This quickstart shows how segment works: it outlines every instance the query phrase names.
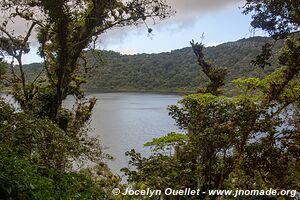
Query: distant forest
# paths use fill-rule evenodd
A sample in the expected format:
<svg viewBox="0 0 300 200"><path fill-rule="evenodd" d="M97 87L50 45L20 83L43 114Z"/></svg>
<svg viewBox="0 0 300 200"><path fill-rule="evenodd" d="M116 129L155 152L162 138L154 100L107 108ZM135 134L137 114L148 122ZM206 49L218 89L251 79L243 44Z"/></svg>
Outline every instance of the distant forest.
<svg viewBox="0 0 300 200"><path fill-rule="evenodd" d="M117 200L154 199L175 200L188 199L211 200L221 199L228 200L279 200L300 199L300 39L300 21L300 0L246 0L241 12L251 17L251 28L264 31L274 39L263 37L254 37L207 48L196 38L191 38L190 47L159 54L124 55L110 51L101 51L93 49L98 38L111 29L146 24L149 35L153 30L147 26L147 19L163 20L176 14L164 0L91 0L46 1L38 0L0 0L0 10L3 15L0 25L0 92L4 92L3 84L18 104L18 109L0 96L0 199L7 200ZM168 113L182 133L170 132L143 145L150 148L150 155L145 157L134 149L124 152L127 157L128 165L121 169L122 176L115 174L109 169L108 162L112 157L106 153L101 141L101 134L90 134L92 116L95 111L97 100L94 96L86 96L82 84L86 90L111 91L166 91L191 92L180 99L177 104L168 106ZM30 52L30 36L35 36L40 55L44 62L23 66L23 55ZM24 34L18 35L20 17L24 22ZM69 101L66 107L64 103L68 96L73 96L75 101ZM115 118L110 123L116 126Z"/></svg>
<svg viewBox="0 0 300 200"><path fill-rule="evenodd" d="M88 90L107 91L157 91L180 92L196 91L200 87L205 85L208 80L197 63L191 47L184 48L165 53L151 54L123 55L113 51L87 51L85 55L89 70L86 75L87 83L83 87ZM229 42L213 47L207 47L204 52L207 59L216 66L220 66L228 68L229 72L226 82L228 83L237 78L257 77L261 78L275 69L277 65L274 61L277 54L283 43L280 41L275 42L273 51L275 56L269 60L272 64L272 68L267 66L264 70L250 63L257 55L261 53L261 47L267 42L273 42L271 38L265 37L253 37L246 39L242 39L235 42ZM41 71L41 64L35 63L25 66L26 74L32 77ZM230 93L235 90L231 84L227 84L226 93Z"/></svg>

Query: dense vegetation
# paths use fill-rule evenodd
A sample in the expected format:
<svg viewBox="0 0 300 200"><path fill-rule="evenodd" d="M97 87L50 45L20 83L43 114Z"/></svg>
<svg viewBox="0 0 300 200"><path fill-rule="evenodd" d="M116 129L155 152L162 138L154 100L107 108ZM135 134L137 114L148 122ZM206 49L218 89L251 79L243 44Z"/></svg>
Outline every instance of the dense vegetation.
<svg viewBox="0 0 300 200"><path fill-rule="evenodd" d="M166 53L152 54L122 55L112 52L104 52L102 55L104 63L102 64L96 62L96 59L91 59L91 63L95 65L91 75L88 79L87 88L97 89L124 90L171 90L175 91L180 89L183 90L194 90L205 83L207 80L196 62L191 48L184 48ZM231 70L227 80L232 80L237 77L256 76L262 75L261 71L256 69L252 66L248 66L252 59L254 59L264 42L269 41L269 38L262 38L259 37L255 38L245 39L235 42L227 43L214 47L207 48L205 52L208 59L217 65L226 67Z"/></svg>
<svg viewBox="0 0 300 200"><path fill-rule="evenodd" d="M186 135L172 133L144 144L153 147L153 155L149 157L144 157L133 149L126 154L131 158L131 167L123 169L135 189L151 188L164 191L168 188L173 188L178 190L186 188L196 188L206 192L199 195L169 196L161 195L166 199L293 199L300 188L300 101L300 84L299 80L300 64L300 35L288 35L290 31L300 29L299 2L293 1L254 1L248 0L245 6L245 13L253 11L253 26L262 28L270 32L275 39L285 38L285 44L278 54L278 65L275 71L262 78L240 78L232 81L241 89L241 93L231 96L225 95L222 89L226 83L226 77L229 72L225 67L220 67L207 62L205 58L203 45L192 41L191 45L199 65L209 81L194 94L185 96L175 105L169 107L170 116L176 121L177 125L187 133ZM209 190L218 189L230 189L234 191L239 189L256 190L266 190L270 188L280 191L286 189L294 190L294 194L285 196L279 195L238 196L226 195L220 197L216 195L209 195ZM264 44L262 51L252 63L263 69L272 64L268 61L272 55L272 44Z"/></svg>
<svg viewBox="0 0 300 200"><path fill-rule="evenodd" d="M120 178L112 174L103 161L110 156L104 154L98 140L88 136L88 126L96 98L86 98L80 86L85 83L83 71L101 70L105 65L116 70L105 72L114 76L105 80L122 80L112 82L117 88L179 88L175 82L185 88L197 88L197 92L186 96L175 105L169 107L170 115L186 134L170 133L163 137L148 142L144 145L153 147L153 156L143 157L134 150L125 153L130 157L129 168L124 168L123 172L128 176L128 182L133 189L161 189L170 188L177 189L190 188L205 191L215 189L252 189L265 190L269 188L280 190L300 190L300 84L299 80L300 66L300 35L289 33L299 30L300 22L299 1L265 1L247 0L244 9L245 14L252 14L252 26L268 31L276 41L284 39L278 43L271 42L263 45L260 55L254 54L260 47L255 44L266 38L256 38L223 45L205 50L202 44L191 42L192 48L175 51L178 71L173 71L171 59L151 74L153 68L169 58L167 53L158 55L164 57L154 60L147 55L121 56L112 52L106 52L108 60L102 59L101 67L95 58L104 58L92 49L93 54L83 54L84 49L97 40L97 36L115 26L125 26L145 22L147 17L163 19L171 12L164 2L156 0L108 1L97 0L85 1L4 0L0 4L1 12L8 12L7 18L0 26L0 55L13 57L13 62L9 63L1 59L0 78L12 87L12 94L19 106L19 110L0 99L0 199L149 199L141 196L112 196L112 188L126 189L120 183ZM44 60L43 67L45 75L32 79L28 79L21 57L29 51L28 38L36 27L40 55ZM6 28L17 17L31 23L25 36L17 36ZM154 196L153 199L232 199L232 196L217 197L202 193L197 196ZM122 74L120 63L130 63L134 63L134 72L145 75L149 65L151 78L132 79L137 74ZM224 94L224 87L234 76L240 76L232 82L240 88L240 92L231 96ZM294 196L263 196L238 196L238 199L289 199ZM73 95L76 100L72 110L63 107L62 102L69 95ZM251 63L269 73L266 77L258 72L247 71ZM124 87L122 76L138 81ZM184 79L190 74L199 85L194 85ZM228 59L228 49L235 52L236 58ZM194 61L187 61L182 58L192 56L192 51L196 57ZM41 70L37 64L33 69L32 75ZM192 67L194 62L199 62L193 72ZM162 84L156 77L167 79ZM275 46L284 42L280 50ZM246 71L248 75L240 75L240 71ZM85 65L86 57L91 61ZM249 52L250 47L258 49ZM165 77L158 74L172 74ZM86 167L87 163L95 167ZM214 59L211 64L207 59ZM144 79L149 82L138 82ZM127 61L135 57L135 61ZM249 74L254 77L247 78ZM6 70L10 75L5 75Z"/></svg>
<svg viewBox="0 0 300 200"><path fill-rule="evenodd" d="M86 77L87 83L83 85L87 90L112 91L141 91L145 90L156 91L196 91L199 86L204 86L207 79L195 61L192 49L188 47L176 50L167 53L151 54L124 55L111 51L90 51L86 53L86 61L91 69ZM263 70L249 64L257 55L261 50L261 46L267 42L271 42L275 43L274 51L277 52L282 45L282 41L272 41L272 39L267 37L252 37L254 38L244 39L234 42L225 43L214 47L209 47L204 50L206 58L217 66L222 66L228 68L229 72L226 82L229 83L236 78L251 77L262 77L275 69L276 63L275 55L271 62L275 65L270 66ZM39 73L42 69L41 65L37 64L32 64L25 67L30 77L31 76ZM231 90L234 89L230 83L226 89Z"/></svg>
<svg viewBox="0 0 300 200"><path fill-rule="evenodd" d="M99 35L116 26L120 27L140 24L150 17L157 20L164 19L172 13L169 7L163 1L155 0L132 0L124 2L119 0L60 0L56 1L34 0L2 0L0 4L0 11L2 20L0 26L0 79L11 87L11 93L20 109L7 104L4 100L0 99L0 199L42 200L51 199L110 199L114 198L111 192L112 188L121 187L119 177L112 174L104 162L109 156L104 154L98 139L88 136L88 127L93 108L96 102L96 98L86 98L80 86L83 82L81 72L85 66L80 65L84 49L89 48L97 39ZM30 51L29 37L35 36L39 46L39 55L44 59L43 68L46 74L35 73L38 69L31 74L37 77L29 79L23 65L23 55ZM14 27L16 20L29 25L24 28L25 35L19 35L15 33ZM75 102L72 109L65 108L61 103L69 95L74 96Z"/></svg>

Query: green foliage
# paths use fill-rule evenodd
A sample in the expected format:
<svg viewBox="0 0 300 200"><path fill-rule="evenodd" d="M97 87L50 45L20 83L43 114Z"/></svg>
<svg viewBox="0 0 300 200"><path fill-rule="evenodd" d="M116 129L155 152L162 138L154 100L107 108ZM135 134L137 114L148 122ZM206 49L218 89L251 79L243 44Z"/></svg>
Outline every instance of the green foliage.
<svg viewBox="0 0 300 200"><path fill-rule="evenodd" d="M172 156L168 156L161 153L158 153L147 158L142 157L140 153L138 153L134 150L130 150L132 151L126 152L126 156L130 156L131 160L129 162L130 165L134 166L134 171L133 169L123 168L122 170L128 177L128 182L132 184L135 189L148 189L146 188L161 190L168 188L181 189L186 186L193 188L196 188L196 185L188 185L190 182L190 180L195 180L196 178L194 171L191 170L192 164L193 163L181 161L177 159Z"/></svg>
<svg viewBox="0 0 300 200"><path fill-rule="evenodd" d="M5 63L1 61L0 62L0 89L1 87L2 86L4 77L7 71L7 67Z"/></svg>
<svg viewBox="0 0 300 200"><path fill-rule="evenodd" d="M236 188L265 190L269 188L291 189L299 191L300 187L299 174L300 151L299 96L299 79L300 65L299 36L293 36L285 40L285 44L278 56L279 64L284 65L263 78L252 77L245 79L240 78L232 82L237 85L243 90L240 94L232 96L221 96L220 93L209 92L208 88L201 93L184 96L177 104L169 107L170 114L180 128L185 130L187 138L184 143L173 143L169 148L175 149L174 153L169 155L157 153L145 158L133 150L126 154L131 157L130 167L123 170L128 177L129 182L136 188L143 186L163 190L169 187L174 188L192 188L204 191L215 189L230 189L235 190ZM173 196L169 199L215 199L219 197L205 195L198 197L179 197ZM167 144L171 136L166 136L153 141L147 144L153 145ZM205 68L207 63L202 62L201 55L196 51L195 53L202 68ZM261 196L261 199L288 199L291 197L273 197ZM257 199L257 197L238 197L238 199ZM225 199L231 199L231 197L221 197ZM195 45L194 50L199 46ZM162 172L163 176L158 173Z"/></svg>
<svg viewBox="0 0 300 200"><path fill-rule="evenodd" d="M287 34L298 29L300 24L300 20L299 8L300 4L299 1L293 1L281 0L273 1L267 0L261 1L251 0L247 0L246 5L245 3L243 14L252 14L252 20L251 25L255 28L260 28L268 32L276 38L281 37L286 37Z"/></svg>
<svg viewBox="0 0 300 200"><path fill-rule="evenodd" d="M83 135L80 138L73 135L68 135L55 124L51 120L34 118L30 113L16 112L13 108L2 101L0 101L0 176L0 196L6 199L12 198L13 199L107 199L111 198L111 190L116 187L119 187L120 178L112 174L104 163L101 162L104 156L99 147L98 141ZM94 168L81 169L80 171L73 171L74 161L78 164L86 161L85 157L89 157L98 163Z"/></svg>
<svg viewBox="0 0 300 200"><path fill-rule="evenodd" d="M152 54L122 55L118 53L110 51L87 51L85 55L87 63L88 72L85 78L88 82L82 86L89 91L184 91L196 91L201 87L205 87L209 79L205 75L197 63L191 48L183 48L166 53ZM261 50L261 46L266 42L272 43L272 39L265 37L252 37L254 38L244 39L234 42L226 43L213 47L208 47L203 49L205 55L205 59L209 60L212 65L217 66L221 66L227 69L228 73L224 82L226 83L224 91L229 94L237 93L237 91L230 82L237 78L242 78L253 77L262 78L267 74L275 70L278 66L274 60L269 61L273 66L266 66L264 71L249 64L257 55ZM41 65L38 69L36 64L31 64L24 67L24 71L34 79L34 74L38 74L42 70ZM274 52L278 51L282 45L283 41L278 41L274 47Z"/></svg>
<svg viewBox="0 0 300 200"><path fill-rule="evenodd" d="M131 160L130 164L137 168L124 170L129 177L129 181L137 187L142 184L154 188L164 189L168 187L198 188L204 191L208 189L232 189L239 188L256 189L267 189L271 187L282 188L300 189L299 184L295 177L299 176L299 167L294 167L299 161L299 148L294 149L299 143L299 131L293 127L295 118L299 117L299 112L290 108L297 105L295 101L297 98L290 98L291 103L282 102L282 104L267 103L269 99L252 93L233 97L217 96L210 94L195 94L186 96L179 102L181 106L170 106L170 115L177 121L178 126L187 130L188 143L175 144L171 147L176 150L174 154L169 156L159 154L144 158L130 152ZM246 84L258 85L259 80L245 80ZM157 175L160 171L163 175Z"/></svg>
<svg viewBox="0 0 300 200"><path fill-rule="evenodd" d="M85 83L81 72L83 72L81 60L85 60L83 53L84 49L88 48L90 44L95 43L99 35L116 26L120 27L134 25L145 22L146 18L161 20L172 14L170 7L160 0L158 1L147 0L129 1L124 2L119 0L110 1L63 1L55 2L37 0L31 1L23 1L5 0L0 3L0 7L1 11L8 14L0 26L1 37L0 38L0 48L1 54L12 56L17 63L20 74L16 73L14 67L11 67L11 79L14 96L20 104L23 110L30 110L35 115L39 117L47 117L53 121L59 126L64 124L64 127L59 127L66 131L70 129L80 131L81 127L76 126L72 128L72 123L67 122L75 118L79 124L83 127L88 120L91 112L95 103L93 99L87 100L84 96L83 92L80 88L81 84ZM33 30L37 30L37 37L39 44L39 54L44 60L43 67L46 76L41 79L42 70L33 80L28 81L24 69L22 61L22 56L29 52L29 39ZM20 18L30 24L25 35L16 35L7 28L12 25L15 20ZM69 119L66 118L65 111L62 107L62 101L69 95L74 95L78 104L73 113L69 111ZM76 114L80 113L81 117L76 119ZM64 112L62 120L60 114ZM39 15L34 11L39 10Z"/></svg>
<svg viewBox="0 0 300 200"><path fill-rule="evenodd" d="M87 67L80 65L84 59L83 50L90 47L90 44L95 44L99 35L114 27L121 27L144 23L147 18L161 20L172 14L170 7L160 0L134 0L130 1L112 0L95 0L91 1L81 0L55 1L33 0L5 0L0 2L0 9L3 14L3 19L0 25L0 55L12 57L9 77L13 97L21 109L17 111L0 100L0 133L1 161L0 186L5 198L20 199L111 199L111 189L119 186L120 179L112 174L102 161L110 156L103 154L99 140L89 137L87 133L89 121L96 101L95 97L86 98L80 87L85 82L82 73ZM43 68L33 68L34 72L28 75L24 69L22 57L30 51L29 39L35 29L37 33L37 39L39 43L39 55L44 59ZM14 20L23 20L24 24L29 24L24 35L17 35L14 30ZM83 172L72 172L77 165L97 165L96 169L88 169ZM70 95L76 98L72 109L65 108L62 103ZM3 70L1 65L0 72L0 79L2 80ZM27 80L29 75L35 75L33 79Z"/></svg>
<svg viewBox="0 0 300 200"><path fill-rule="evenodd" d="M48 168L32 163L27 160L21 158L14 152L2 145L0 145L1 152L0 153L0 194L2 199L16 199L33 200L68 199L111 199L110 190L118 185L118 179L116 179L115 183L108 178L98 175L96 180L95 176L88 171L72 172L64 172ZM99 171L103 174L104 169L99 167Z"/></svg>
<svg viewBox="0 0 300 200"><path fill-rule="evenodd" d="M159 138L155 138L150 142L145 143L144 146L149 147L154 147L153 151L166 150L172 150L172 147L182 144L185 144L183 143L187 142L188 138L187 136L183 134L179 134L174 132L170 132L172 133L169 133L165 136L163 136Z"/></svg>
<svg viewBox="0 0 300 200"><path fill-rule="evenodd" d="M224 68L220 68L213 66L209 63L204 60L204 56L203 51L204 45L200 43L196 43L192 40L190 43L195 54L197 58L198 63L202 68L202 70L209 79L210 83L207 85L205 90L201 89L197 92L200 93L207 93L218 94L222 93L220 90L221 87L225 85L225 77L228 73L228 70Z"/></svg>
<svg viewBox="0 0 300 200"><path fill-rule="evenodd" d="M152 54L123 55L113 52L102 52L100 57L108 62L99 62L92 53L87 52L87 60L90 66L94 66L87 78L88 82L84 87L89 90L105 90L120 91L124 90L141 91L145 90L160 91L196 91L201 87L205 87L209 79L207 78L199 65L197 65L195 57L191 48L183 48L166 53ZM272 42L271 38L256 37L255 38L243 39L236 42L225 43L217 46L204 48L205 59L211 62L215 66L222 66L228 70L228 75L225 80L226 85L224 90L228 93L233 93L234 87L228 83L237 78L257 77L261 78L276 69L276 62L272 61L272 67L266 67L265 71L258 69L254 66L249 66L249 63L256 57L257 53L261 51L261 46L267 41ZM276 44L275 50L279 49L282 45L282 41Z"/></svg>
<svg viewBox="0 0 300 200"><path fill-rule="evenodd" d="M272 48L271 50L272 45L270 43L266 43L266 44L262 46L262 53L257 56L255 60L251 61L251 63L264 69L266 65L267 66L271 66L271 63L268 61L272 55Z"/></svg>
<svg viewBox="0 0 300 200"><path fill-rule="evenodd" d="M5 63L1 62L0 63L1 63L0 66L0 78L5 74L7 70L6 71L6 67Z"/></svg>
<svg viewBox="0 0 300 200"><path fill-rule="evenodd" d="M257 78L252 78L242 79L241 78L233 80L233 83L243 90L245 92L249 91L254 90L260 87L263 87L261 79Z"/></svg>
<svg viewBox="0 0 300 200"><path fill-rule="evenodd" d="M1 140L0 144L6 144L13 148L17 148L19 155L27 157L33 162L50 168L61 169L61 170L69 168L72 163L71 160L77 160L78 163L81 157L88 157L95 161L100 161L105 157L102 152L100 145L97 140L94 139L87 136L86 132L67 132L71 135L67 134L49 119L44 119L36 118L29 112L15 112L13 108L8 107L5 103L1 102L1 106L0 109L2 114L1 119L1 124L0 128L1 134Z"/></svg>

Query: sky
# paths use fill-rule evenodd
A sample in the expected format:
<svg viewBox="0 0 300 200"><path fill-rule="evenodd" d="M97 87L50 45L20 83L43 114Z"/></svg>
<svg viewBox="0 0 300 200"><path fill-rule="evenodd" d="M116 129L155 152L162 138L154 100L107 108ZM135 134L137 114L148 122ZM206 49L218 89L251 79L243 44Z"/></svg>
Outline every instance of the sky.
<svg viewBox="0 0 300 200"><path fill-rule="evenodd" d="M152 53L168 52L172 50L183 48L189 46L189 42L193 39L196 41L202 42L207 46L214 46L225 42L238 40L244 38L248 38L257 35L265 35L261 32L254 32L250 25L251 20L251 16L242 15L242 7L245 0L167 0L167 2L176 12L174 15L163 21L153 24L152 22L147 25L153 29L152 35L148 34L146 25L114 29L101 36L98 46L100 49L117 51L123 54ZM24 63L40 62L41 60L36 54L36 49L32 48L31 52L24 57ZM204 40L202 37L204 34Z"/></svg>

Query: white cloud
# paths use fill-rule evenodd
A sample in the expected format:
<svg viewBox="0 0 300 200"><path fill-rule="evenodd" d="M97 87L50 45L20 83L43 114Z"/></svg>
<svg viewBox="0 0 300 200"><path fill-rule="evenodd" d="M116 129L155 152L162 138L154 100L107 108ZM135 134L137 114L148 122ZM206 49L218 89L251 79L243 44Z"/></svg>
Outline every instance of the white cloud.
<svg viewBox="0 0 300 200"><path fill-rule="evenodd" d="M205 45L205 47L212 47L217 46L225 42L206 42Z"/></svg>
<svg viewBox="0 0 300 200"><path fill-rule="evenodd" d="M162 21L158 21L153 23L152 19L148 21L148 25L155 30L159 31L161 30L169 32L171 34L176 33L176 29L177 30L188 27L192 27L196 21L203 15L213 12L218 12L218 10L226 9L230 6L240 7L244 4L245 0L166 0L167 4L171 6L174 11L176 11L175 15L172 16ZM133 29L137 30L141 33L146 34L147 27L145 25L141 25L138 27L126 27L114 30L110 30L105 34L101 36L101 44L104 48L110 44L117 44L123 41L129 33L133 31Z"/></svg>
<svg viewBox="0 0 300 200"><path fill-rule="evenodd" d="M241 4L240 3L244 2L244 0L185 0L187 1L179 0L167 0L167 3L177 12L175 16L172 20L177 22L180 21L184 21L186 22L193 21L197 16L205 14L209 12L213 12L218 10L223 9L229 6Z"/></svg>
<svg viewBox="0 0 300 200"><path fill-rule="evenodd" d="M134 48L122 48L118 50L122 55L134 55L138 53L138 50Z"/></svg>
<svg viewBox="0 0 300 200"><path fill-rule="evenodd" d="M163 30L171 33L175 33L179 29L186 27L191 27L201 16L211 12L217 12L218 10L225 9L230 6L242 6L245 0L166 0L167 4L171 6L174 11L175 9L176 14L165 20L160 22L154 26L152 22L153 21L149 21L149 26L157 31ZM109 45L123 43L123 40L134 30L139 32L142 34L147 34L147 28L145 25L141 25L138 27L126 27L115 29L110 30L106 33L101 36L99 45L101 48L105 48ZM13 23L15 24L10 24L11 29L13 29L16 34L24 34L25 30L27 30L29 25L22 20L18 20ZM31 46L36 46L38 45L34 37L30 37ZM2 21L0 17L0 23Z"/></svg>

